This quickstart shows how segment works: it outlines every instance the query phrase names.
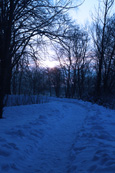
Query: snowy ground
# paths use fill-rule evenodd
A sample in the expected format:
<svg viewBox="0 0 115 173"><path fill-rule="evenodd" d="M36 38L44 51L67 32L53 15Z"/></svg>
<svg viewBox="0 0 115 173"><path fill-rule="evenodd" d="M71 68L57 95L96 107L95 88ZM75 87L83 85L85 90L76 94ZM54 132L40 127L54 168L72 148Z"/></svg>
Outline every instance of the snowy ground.
<svg viewBox="0 0 115 173"><path fill-rule="evenodd" d="M5 108L4 119L0 120L0 173L5 173L3 172L12 173L78 173L86 173L90 172L105 173L115 173L115 111L96 105L86 102L76 100L62 99L54 99L52 98L49 103L46 103L37 105L21 106L9 107Z"/></svg>

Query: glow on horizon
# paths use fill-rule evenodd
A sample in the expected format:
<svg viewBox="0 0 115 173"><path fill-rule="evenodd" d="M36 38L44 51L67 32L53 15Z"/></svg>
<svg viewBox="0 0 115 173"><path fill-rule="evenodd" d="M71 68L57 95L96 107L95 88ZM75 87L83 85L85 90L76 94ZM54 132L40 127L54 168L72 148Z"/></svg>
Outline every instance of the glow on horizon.
<svg viewBox="0 0 115 173"><path fill-rule="evenodd" d="M59 62L55 60L51 59L53 60L47 60L49 59L42 61L40 64L41 67L48 68L54 68L59 66Z"/></svg>

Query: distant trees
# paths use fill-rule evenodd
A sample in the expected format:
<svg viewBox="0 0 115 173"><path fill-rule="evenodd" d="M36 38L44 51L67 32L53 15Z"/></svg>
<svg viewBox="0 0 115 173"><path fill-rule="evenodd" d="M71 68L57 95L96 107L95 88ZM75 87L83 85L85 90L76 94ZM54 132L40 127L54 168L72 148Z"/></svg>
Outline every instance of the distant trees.
<svg viewBox="0 0 115 173"><path fill-rule="evenodd" d="M22 72L22 69L21 71L16 69L13 73L11 84L11 94L16 95L16 94L19 95L23 94L26 95L33 95L46 94L44 93L51 95L49 96L56 95L56 97L59 97L61 93L62 92L60 92L62 84L62 75L61 68L57 67L51 68L38 68L35 67L31 69L27 68L24 68Z"/></svg>
<svg viewBox="0 0 115 173"><path fill-rule="evenodd" d="M64 1L65 2L59 1L55 1L55 4L53 1L47 0L44 1L40 0L7 0L0 0L0 118L2 118L3 106L3 102L5 94L10 94L10 84L12 75L12 71L15 66L19 61L22 56L23 55L27 52L29 48L29 44L32 44L31 40L34 36L38 35L38 37L40 37L44 35L48 37L55 37L61 33L62 33L62 29L61 25L65 22L66 18L64 15L69 8L72 7L72 1L68 0Z"/></svg>
<svg viewBox="0 0 115 173"><path fill-rule="evenodd" d="M58 97L60 96L61 92L60 92L62 85L62 72L61 71L62 69L58 67L56 67L49 69L48 67L46 70L46 75L45 75L47 86L46 91L48 92L49 91L51 97L52 95L52 89L53 91L54 89L53 94L54 96L54 92L55 90L55 96Z"/></svg>
<svg viewBox="0 0 115 173"><path fill-rule="evenodd" d="M47 81L46 69L39 68L35 68L35 67L31 69L27 68L25 68L20 70L16 69L15 71L13 70L12 80L11 81L11 94L16 95L14 94L21 95L21 94L28 95L37 95L41 93L42 94L46 89L47 91L47 84L46 79Z"/></svg>

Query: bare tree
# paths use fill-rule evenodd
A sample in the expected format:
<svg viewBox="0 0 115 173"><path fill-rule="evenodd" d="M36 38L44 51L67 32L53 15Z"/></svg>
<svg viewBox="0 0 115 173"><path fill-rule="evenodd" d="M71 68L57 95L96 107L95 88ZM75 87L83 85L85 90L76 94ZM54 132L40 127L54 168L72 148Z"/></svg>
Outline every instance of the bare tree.
<svg viewBox="0 0 115 173"><path fill-rule="evenodd" d="M107 65L106 60L107 57L111 57L111 55L106 55L107 51L108 48L111 47L111 43L110 43L112 40L109 42L108 41L110 32L108 29L108 24L110 16L110 12L112 7L114 3L114 0L103 0L100 5L98 9L97 16L94 20L93 25L92 32L92 36L94 44L95 50L95 56L97 59L97 75L96 90L96 94L98 98L99 96L100 98L102 89L101 89L103 84L102 81L103 81L102 79L104 67L104 63L105 64ZM106 76L105 83L107 78ZM111 63L111 59L109 62ZM107 86L106 84L103 85ZM110 45L107 44L109 43Z"/></svg>
<svg viewBox="0 0 115 173"><path fill-rule="evenodd" d="M75 25L69 25L64 38L63 39L59 39L59 44L60 46L55 47L56 53L62 68L65 72L65 84L64 84L66 89L65 94L66 97L74 97L76 93L81 97L84 89L85 75L87 61L86 54L88 46L88 36L87 32L86 32Z"/></svg>
<svg viewBox="0 0 115 173"><path fill-rule="evenodd" d="M85 76L87 71L87 67L89 63L88 62L87 58L88 44L89 38L87 32L82 29L79 29L79 27L75 29L72 37L72 51L73 55L72 53L73 61L72 65L73 73L73 83L72 92L74 96L77 91L77 87L78 89L78 97L82 98L82 96L85 91Z"/></svg>
<svg viewBox="0 0 115 173"><path fill-rule="evenodd" d="M113 90L113 86L112 83L115 83L115 71L112 70L114 65L115 59L115 31L114 33L115 29L115 14L110 18L109 17L108 21L105 34L105 45L106 45L104 57L103 67L103 71L102 75L103 79L103 87L102 85L105 94L107 95L111 90L111 94ZM115 88L115 85L114 86Z"/></svg>

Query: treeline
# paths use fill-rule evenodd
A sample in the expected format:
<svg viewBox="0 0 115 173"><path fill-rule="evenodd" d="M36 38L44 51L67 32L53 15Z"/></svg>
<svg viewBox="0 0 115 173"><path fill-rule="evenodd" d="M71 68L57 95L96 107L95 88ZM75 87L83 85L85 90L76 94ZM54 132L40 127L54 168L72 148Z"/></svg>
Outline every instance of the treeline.
<svg viewBox="0 0 115 173"><path fill-rule="evenodd" d="M68 78L68 70L64 68L58 67L54 67L56 68L48 68L30 69L25 69L22 74L22 71L15 71L12 77L11 88L11 94L14 95L23 95L21 94L28 95L37 95L41 94L51 96L62 97L73 98L77 98L84 99L87 97L92 95L93 93L94 83L95 77L93 78L90 72L87 69L87 73L83 74L83 69L78 69L80 70L76 72L76 78L74 73L75 72L71 70L70 73L70 78ZM69 86L68 84L69 81Z"/></svg>
<svg viewBox="0 0 115 173"><path fill-rule="evenodd" d="M105 92L103 84L101 88L101 94L99 98L97 95L97 73L96 73L94 64L90 63L91 62L88 57L86 57L87 61L83 65L81 62L81 66L76 65L76 69L72 67L76 64L71 65L68 72L68 68L64 65L60 67L48 68L43 68L37 67L32 68L24 67L22 71L19 67L19 69L16 68L13 72L11 84L11 93L9 94L16 95L43 95L60 97L73 98L81 99L87 101L100 104L111 108L115 108L114 102L115 102L115 80L111 80L115 78L115 73L112 74L110 79L108 81L108 86L110 90L109 90ZM104 78L104 73L103 75L103 80Z"/></svg>

